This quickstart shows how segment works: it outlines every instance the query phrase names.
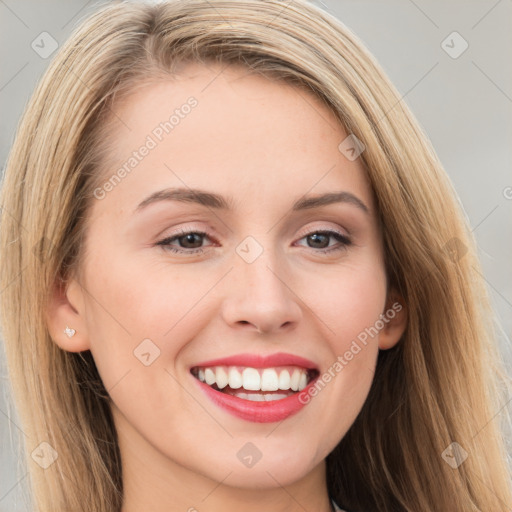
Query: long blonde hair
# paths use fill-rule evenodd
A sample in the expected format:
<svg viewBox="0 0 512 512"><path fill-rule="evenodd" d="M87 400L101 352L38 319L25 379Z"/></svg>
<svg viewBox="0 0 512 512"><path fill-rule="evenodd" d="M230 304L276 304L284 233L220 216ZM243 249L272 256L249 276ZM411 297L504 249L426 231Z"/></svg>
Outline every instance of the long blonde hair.
<svg viewBox="0 0 512 512"><path fill-rule="evenodd" d="M348 134L354 134L367 147L360 157L375 192L384 238L388 281L402 295L408 308L408 326L400 342L392 349L380 352L373 385L363 408L350 430L327 459L328 490L337 503L354 510L404 511L497 512L512 508L510 475L501 426L495 418L506 380L495 344L492 315L480 273L474 242L454 191L427 138L391 83L365 47L342 23L305 0L286 2L279 0L185 0L159 4L117 3L100 9L81 24L57 54L36 89L24 113L7 163L1 197L1 321L12 391L26 436L24 444L35 511L120 512L123 494L120 455L108 398L89 350L78 354L61 350L50 338L44 317L49 291L80 269L89 208L106 153L109 121L115 114L115 100L146 81L164 77L184 61L244 65L249 71L297 85L318 96L335 114ZM58 459L44 470L29 455L44 440L58 453ZM469 454L457 468L447 463L444 452L455 441Z"/></svg>

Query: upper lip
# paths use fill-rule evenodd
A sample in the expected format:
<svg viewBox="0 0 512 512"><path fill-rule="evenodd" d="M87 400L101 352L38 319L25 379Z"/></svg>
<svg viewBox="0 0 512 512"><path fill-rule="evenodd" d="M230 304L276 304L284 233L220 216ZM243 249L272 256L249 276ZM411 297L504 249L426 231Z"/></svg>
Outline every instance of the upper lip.
<svg viewBox="0 0 512 512"><path fill-rule="evenodd" d="M296 366L308 369L318 369L317 365L313 362L307 359L297 355L280 352L268 355L256 354L238 354L223 358L205 361L195 364L190 368L199 367L226 366L240 366L256 368L264 368L282 366Z"/></svg>

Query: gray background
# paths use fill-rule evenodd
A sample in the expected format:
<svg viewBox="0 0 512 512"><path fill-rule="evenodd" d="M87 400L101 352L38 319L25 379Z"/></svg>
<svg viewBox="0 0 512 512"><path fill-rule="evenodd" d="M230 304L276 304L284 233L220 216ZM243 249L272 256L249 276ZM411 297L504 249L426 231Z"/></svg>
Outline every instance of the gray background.
<svg viewBox="0 0 512 512"><path fill-rule="evenodd" d="M512 362L510 343L512 327L512 187L511 163L512 159L512 0L489 1L407 0L391 1L323 0L324 7L341 20L361 38L383 67L423 126L453 182L477 240L484 272L500 328L500 345L508 361ZM3 167L20 115L36 83L51 59L42 59L30 45L43 32L47 32L60 44L65 40L78 21L102 3L82 0L28 1L0 0L0 103L1 107L0 158ZM5 361L0 350L0 512L28 511L22 492L26 482L26 470L17 471L16 437L23 436L7 387ZM469 43L468 49L457 58L450 57L443 48L450 44L452 53L462 47L452 35L443 46L443 41L455 30ZM508 401L496 415L496 421L512 404Z"/></svg>

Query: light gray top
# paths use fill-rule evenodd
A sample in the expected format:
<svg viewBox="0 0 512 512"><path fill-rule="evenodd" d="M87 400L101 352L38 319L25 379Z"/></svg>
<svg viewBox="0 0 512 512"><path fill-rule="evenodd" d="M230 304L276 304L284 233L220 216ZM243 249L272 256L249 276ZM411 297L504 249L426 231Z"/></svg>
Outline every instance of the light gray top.
<svg viewBox="0 0 512 512"><path fill-rule="evenodd" d="M344 510L339 508L337 504L332 499L332 503L336 511L342 512L346 512Z"/></svg>

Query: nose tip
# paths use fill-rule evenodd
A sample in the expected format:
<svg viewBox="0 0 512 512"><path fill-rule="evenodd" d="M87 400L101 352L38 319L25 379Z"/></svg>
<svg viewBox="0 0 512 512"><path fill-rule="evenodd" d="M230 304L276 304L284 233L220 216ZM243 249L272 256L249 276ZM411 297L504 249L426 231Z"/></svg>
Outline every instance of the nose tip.
<svg viewBox="0 0 512 512"><path fill-rule="evenodd" d="M274 271L263 261L250 264L245 263L235 278L230 281L223 303L222 312L225 322L232 327L239 329L247 329L249 325L258 334L270 333L296 325L302 317L302 310L293 291L293 283L287 283L284 277L279 275Z"/></svg>

